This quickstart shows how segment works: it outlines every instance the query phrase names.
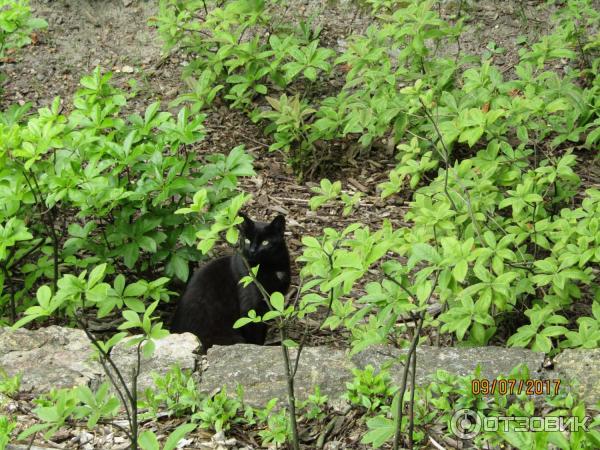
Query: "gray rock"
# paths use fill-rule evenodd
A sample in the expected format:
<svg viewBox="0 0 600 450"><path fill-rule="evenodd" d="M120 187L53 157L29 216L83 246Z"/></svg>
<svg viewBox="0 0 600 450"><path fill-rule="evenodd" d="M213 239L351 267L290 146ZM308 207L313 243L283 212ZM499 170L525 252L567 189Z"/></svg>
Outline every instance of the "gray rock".
<svg viewBox="0 0 600 450"><path fill-rule="evenodd" d="M84 384L96 387L106 377L99 363L93 359L94 352L85 334L81 330L52 326L35 330L0 328L0 366L10 376L22 373L21 390L38 394L54 388L66 388ZM567 350L557 357L554 371L542 370L543 354L522 349L495 347L463 348L443 348L420 346L417 359L417 382L424 385L439 368L460 375L471 375L479 363L482 367L481 377L491 379L501 375L508 375L514 366L523 363L530 367L530 378L561 378L561 386L567 386L573 379L579 382L579 393L591 405L600 401L600 349L586 350L581 349ZM259 407L275 396L283 403L288 395L280 348L275 346L240 345L211 348L206 357L206 369L202 375L200 390L208 394L225 385L230 393L234 393L238 383L244 387L246 403ZM370 363L377 369L390 364L390 372L396 384L401 382L403 365L398 362L405 351L382 346L366 350L350 358L344 350L321 347L304 348L295 381L296 398L303 400L313 391L316 384L341 411L347 406L341 399L346 389L346 382L352 380L352 368L363 368ZM174 364L184 369L196 370L196 354L198 340L194 335L186 333L170 335L156 343L156 350L149 359L142 359L138 388L142 390L153 385L151 373L165 374ZM135 363L135 348L122 342L112 350L112 357L129 384L132 370ZM296 350L291 350L292 361Z"/></svg>
<svg viewBox="0 0 600 450"><path fill-rule="evenodd" d="M272 398L277 397L282 401L286 400L287 388L283 366L281 348L276 346L259 346L247 344L239 344L232 346L216 346L209 349L207 356L209 368L203 373L200 390L209 394L224 385L229 393L234 393L238 383L244 387L245 394L244 401L253 407L262 407ZM321 392L333 397L339 397L345 390L345 382L352 379L345 351L323 347L309 347L302 351L295 380L295 393L297 399L302 400L312 393L315 385L320 385ZM291 359L295 358L295 350L291 349Z"/></svg>
<svg viewBox="0 0 600 450"><path fill-rule="evenodd" d="M600 402L600 349L567 349L555 358L555 370L559 373L562 385L565 380L579 380L578 392L590 405Z"/></svg>
<svg viewBox="0 0 600 450"><path fill-rule="evenodd" d="M100 376L102 369L100 365L92 359L93 353L88 340L83 331L55 326L35 330L0 328L0 366L11 376L22 373L21 385L22 391L31 391L37 393L46 392L53 388L66 388L89 383Z"/></svg>
<svg viewBox="0 0 600 450"><path fill-rule="evenodd" d="M152 373L163 375L167 373L169 369L176 365L182 369L195 370L196 366L196 357L195 353L199 346L199 342L196 336L190 333L172 334L160 340L155 340L155 349L150 358L141 358L140 375L138 379L138 392L153 386ZM132 336L123 340L113 348L110 355L130 387L132 371L136 365L137 357L136 346L127 345L127 341L136 337Z"/></svg>
<svg viewBox="0 0 600 450"><path fill-rule="evenodd" d="M0 366L10 376L21 373L21 390L37 394L47 392L53 388L68 388L80 385L98 386L106 377L100 362L93 360L95 354L88 339L82 330L52 326L36 330L0 328ZM142 390L153 385L151 373L165 374L172 366L177 365L183 369L195 370L195 351L198 347L198 340L194 335L187 333L170 335L156 342L156 348L151 358L142 360L138 388ZM130 386L131 372L135 359L135 347L126 346L125 339L112 350L111 357Z"/></svg>
<svg viewBox="0 0 600 450"><path fill-rule="evenodd" d="M417 369L416 380L419 384L427 382L435 373L439 369L461 376L472 375L478 364L482 366L481 378L494 379L500 375L507 376L516 365L523 363L528 366L530 373L530 378L540 378L544 375L541 370L545 354L519 348L508 348L491 346L485 347L466 347L460 348L424 346L419 346L417 354ZM400 356L406 354L406 350L402 350L391 347L376 346L362 352L352 358L353 363L357 367L363 368L369 364L379 370L384 363L388 363L392 360L398 360ZM394 363L389 370L395 384L400 384L405 364Z"/></svg>
<svg viewBox="0 0 600 450"><path fill-rule="evenodd" d="M287 390L282 361L281 350L277 347L262 347L244 344L239 345L224 347L217 346L210 349L207 355L208 367L202 376L201 391L208 393L213 392L223 385L227 387L228 392L233 393L238 383L244 387L246 403L259 408L272 398L277 397L283 402L286 398ZM323 347L305 348L302 353L295 381L296 398L302 400L312 393L315 385L320 385L321 393L329 396L330 401L339 402L346 389L346 382L352 379L351 368L362 368L370 364L377 369L398 359L404 351L389 347L380 346L362 352L349 359L345 351ZM482 377L492 379L500 375L508 375L513 367L523 362L529 367L531 378L541 378L543 374L540 370L545 355L523 349L509 349L498 347L460 348L443 348L420 346L417 359L417 383L426 384L439 368L458 375L471 375L478 364L482 365ZM403 372L403 366L395 362L389 369L395 384L400 384ZM296 353L292 350L292 358Z"/></svg>

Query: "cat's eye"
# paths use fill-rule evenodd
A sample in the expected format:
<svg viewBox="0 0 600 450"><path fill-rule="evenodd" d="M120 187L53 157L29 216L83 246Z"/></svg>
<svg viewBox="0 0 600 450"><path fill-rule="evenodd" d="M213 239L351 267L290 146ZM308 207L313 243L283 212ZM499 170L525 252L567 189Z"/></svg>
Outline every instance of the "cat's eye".
<svg viewBox="0 0 600 450"><path fill-rule="evenodd" d="M246 245L250 245L251 241L250 240L246 238L244 241Z"/></svg>
<svg viewBox="0 0 600 450"><path fill-rule="evenodd" d="M268 240L264 240L261 242L261 246L265 246L269 245L270 242Z"/></svg>

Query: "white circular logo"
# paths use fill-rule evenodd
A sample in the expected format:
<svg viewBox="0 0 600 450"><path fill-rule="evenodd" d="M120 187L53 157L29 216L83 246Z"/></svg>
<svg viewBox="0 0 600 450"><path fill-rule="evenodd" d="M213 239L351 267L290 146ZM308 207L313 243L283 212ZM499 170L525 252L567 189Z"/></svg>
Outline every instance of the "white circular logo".
<svg viewBox="0 0 600 450"><path fill-rule="evenodd" d="M477 412L467 409L461 409L456 411L452 417L450 423L450 428L453 434L459 438L464 439L472 439L480 433L482 421L481 418Z"/></svg>

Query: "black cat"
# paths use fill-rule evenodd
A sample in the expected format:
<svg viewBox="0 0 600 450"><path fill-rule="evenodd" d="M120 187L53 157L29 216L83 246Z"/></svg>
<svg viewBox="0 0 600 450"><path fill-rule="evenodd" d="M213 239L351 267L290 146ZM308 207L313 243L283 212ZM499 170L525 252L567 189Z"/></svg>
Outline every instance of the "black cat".
<svg viewBox="0 0 600 450"><path fill-rule="evenodd" d="M241 317L247 316L248 311L254 309L258 315L262 315L268 311L268 307L256 285L252 283L244 288L238 281L249 273L239 253L214 260L195 272L178 304L172 327L174 333L192 332L198 336L205 351L213 345L229 345L237 343L250 343L262 345L265 341L267 329L264 323L252 323L233 330L233 324ZM269 294L278 291L285 295L290 285L290 265L289 254L284 240L285 216L279 215L270 223L254 222L244 214L239 214L245 221L241 224L242 252L251 268L259 265L257 279Z"/></svg>

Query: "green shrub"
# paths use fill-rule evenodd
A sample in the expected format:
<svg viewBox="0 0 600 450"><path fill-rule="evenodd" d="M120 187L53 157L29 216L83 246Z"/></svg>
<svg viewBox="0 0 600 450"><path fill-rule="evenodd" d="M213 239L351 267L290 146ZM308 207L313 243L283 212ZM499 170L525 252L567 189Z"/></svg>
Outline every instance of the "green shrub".
<svg viewBox="0 0 600 450"><path fill-rule="evenodd" d="M583 185L577 173L578 158L569 143L577 143L592 150L597 139L598 116L598 75L589 86L580 86L580 76L589 69L579 70L578 40L572 26L564 26L521 50L514 79L507 79L488 59L462 72L427 69L413 82L406 79L422 63L445 64L443 59L433 62L427 60L429 50L402 45L405 64L402 77L410 85L385 95L387 101L396 97L401 119L394 132L399 139L396 167L380 187L383 199L395 195L410 186L415 191L404 219L411 227L394 230L384 221L382 229L375 233L354 223L340 234L326 229L323 238L305 240L303 276L314 277L320 294L309 294L314 305L332 305L332 315L324 326L345 326L352 331L354 352L374 343L392 342L399 346L408 328L397 320L430 307L425 303L433 296L443 309L439 317L426 316L426 327L436 327L439 334L450 333L468 345L486 345L501 329L507 344L552 353L562 347L596 346L599 336L597 274L593 269L600 261L598 230L600 219L600 192L593 187L578 195ZM358 90L365 85L368 65L387 65L378 74L390 73L384 51L373 50L376 41L381 49L386 41L373 26L353 51L348 78L363 74ZM335 201L342 186L324 179L311 200L311 207ZM406 28L417 16L432 23L438 20L424 2L401 10L407 15L400 19ZM365 284L366 295L353 302L347 297L369 270L377 272L379 279ZM574 303L583 300L591 306L592 315L569 321L567 312ZM547 69L547 65L561 58L572 63L562 75ZM372 235L379 238L370 245L379 250L368 258L365 237ZM586 1L587 9L576 9L570 2L571 15L579 11L582 17L594 15ZM325 275L328 260L341 269ZM397 25L386 29L390 36L397 32ZM355 130L365 138L365 127ZM562 19L572 24L574 19L568 15ZM332 300L325 296L334 287Z"/></svg>
<svg viewBox="0 0 600 450"><path fill-rule="evenodd" d="M105 264L108 275L120 272L134 278L155 279L162 275L187 280L190 265L202 258L195 246L196 232L219 225L218 231L231 229L235 215L246 197L237 193L237 178L253 174L252 159L240 145L227 155L213 154L197 158L192 145L204 138L203 114L191 115L185 107L175 116L161 111L159 102L151 104L142 116L134 114L124 118L121 112L127 101L126 95L109 84L111 74L96 69L93 74L82 78L82 87L73 98L74 111L67 115L61 114L61 104L58 98L50 106L25 119L26 108L13 108L1 115L0 128L0 271L1 305L14 311L31 303L28 296L33 286L48 280L56 293L61 274ZM113 287L118 301L98 306L100 315L105 315L125 301L130 292L123 291L124 279L117 278ZM193 198L193 208L186 208Z"/></svg>
<svg viewBox="0 0 600 450"><path fill-rule="evenodd" d="M172 367L165 376L159 376L153 373L154 388L147 388L144 392L144 398L140 403L140 408L147 408L148 410L142 417L153 418L162 410L166 410L171 415L178 417L188 414L194 414L200 405L202 400L201 396L196 386L194 378L187 371L183 371L178 367Z"/></svg>

